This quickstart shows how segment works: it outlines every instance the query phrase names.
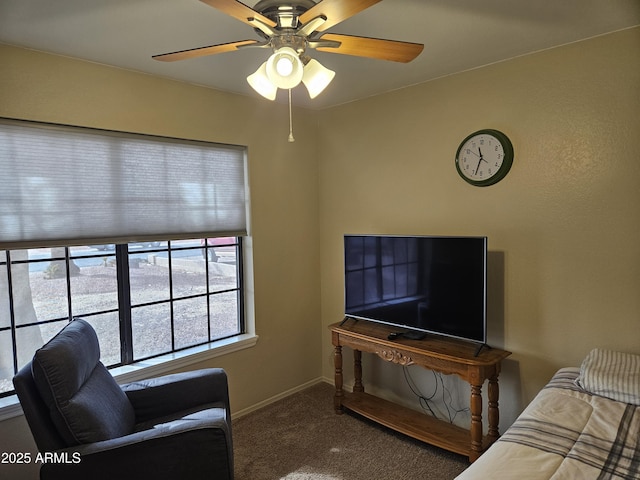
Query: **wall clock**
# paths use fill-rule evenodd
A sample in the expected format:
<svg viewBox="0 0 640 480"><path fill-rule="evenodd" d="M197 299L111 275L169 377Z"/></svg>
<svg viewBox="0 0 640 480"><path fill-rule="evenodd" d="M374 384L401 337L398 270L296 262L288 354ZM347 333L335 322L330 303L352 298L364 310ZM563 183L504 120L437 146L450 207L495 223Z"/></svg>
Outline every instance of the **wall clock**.
<svg viewBox="0 0 640 480"><path fill-rule="evenodd" d="M484 129L473 133L462 141L456 153L455 164L459 175L470 184L476 186L487 186L495 184L504 178L511 168L514 154L512 144L507 136L498 130Z"/></svg>

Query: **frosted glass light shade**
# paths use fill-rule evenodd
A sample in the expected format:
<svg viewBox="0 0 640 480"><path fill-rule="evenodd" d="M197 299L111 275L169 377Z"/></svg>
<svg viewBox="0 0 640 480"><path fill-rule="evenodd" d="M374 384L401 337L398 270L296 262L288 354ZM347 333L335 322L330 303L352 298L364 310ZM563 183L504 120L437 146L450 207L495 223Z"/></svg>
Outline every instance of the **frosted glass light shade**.
<svg viewBox="0 0 640 480"><path fill-rule="evenodd" d="M335 72L325 67L316 60L312 58L305 66L302 80L309 93L310 98L313 99L325 89L333 79L335 75Z"/></svg>
<svg viewBox="0 0 640 480"><path fill-rule="evenodd" d="M255 72L247 77L247 81L252 88L258 93L269 100L275 100L277 91L277 87L268 79L266 68L268 62L264 62Z"/></svg>
<svg viewBox="0 0 640 480"><path fill-rule="evenodd" d="M287 77L293 73L294 64L291 58L287 56L281 56L275 64L276 72L281 76Z"/></svg>
<svg viewBox="0 0 640 480"><path fill-rule="evenodd" d="M302 81L303 75L303 65L296 51L290 47L282 47L270 56L266 63L266 75L273 85L279 88L286 89L290 89L295 87Z"/></svg>

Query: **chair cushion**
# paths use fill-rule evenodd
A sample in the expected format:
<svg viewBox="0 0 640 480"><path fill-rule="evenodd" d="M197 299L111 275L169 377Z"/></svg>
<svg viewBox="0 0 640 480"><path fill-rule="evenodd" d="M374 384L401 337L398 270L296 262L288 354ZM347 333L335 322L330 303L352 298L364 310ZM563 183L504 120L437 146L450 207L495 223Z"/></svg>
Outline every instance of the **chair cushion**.
<svg viewBox="0 0 640 480"><path fill-rule="evenodd" d="M45 345L36 352L32 364L32 374L38 390L50 412L52 420L64 440L71 446L116 438L130 433L134 430L135 416L133 408L125 394L105 367L99 360L100 354L98 340L95 332L89 323L81 319L75 319Z"/></svg>

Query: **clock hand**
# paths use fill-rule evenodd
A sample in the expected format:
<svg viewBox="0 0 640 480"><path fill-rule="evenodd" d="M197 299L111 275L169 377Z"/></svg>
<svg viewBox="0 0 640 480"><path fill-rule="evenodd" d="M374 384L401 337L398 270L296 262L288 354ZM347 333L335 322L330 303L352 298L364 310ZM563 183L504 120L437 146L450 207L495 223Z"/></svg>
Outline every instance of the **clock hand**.
<svg viewBox="0 0 640 480"><path fill-rule="evenodd" d="M477 175L479 168L483 160L484 161L488 163L483 157L480 147L478 147L479 153L480 155L478 164L476 169L474 173L474 175Z"/></svg>

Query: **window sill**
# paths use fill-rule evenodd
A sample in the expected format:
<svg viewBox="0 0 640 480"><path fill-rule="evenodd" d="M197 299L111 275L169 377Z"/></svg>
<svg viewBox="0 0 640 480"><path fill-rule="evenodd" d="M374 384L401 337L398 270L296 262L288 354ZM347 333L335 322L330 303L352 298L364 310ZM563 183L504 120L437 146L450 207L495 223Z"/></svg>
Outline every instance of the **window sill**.
<svg viewBox="0 0 640 480"><path fill-rule="evenodd" d="M110 372L120 384L127 383L147 378L157 377L185 367L217 357L252 347L257 343L259 337L254 334L244 334L235 337L165 355L134 364L111 369ZM0 399L0 422L23 414L22 409L16 395Z"/></svg>

